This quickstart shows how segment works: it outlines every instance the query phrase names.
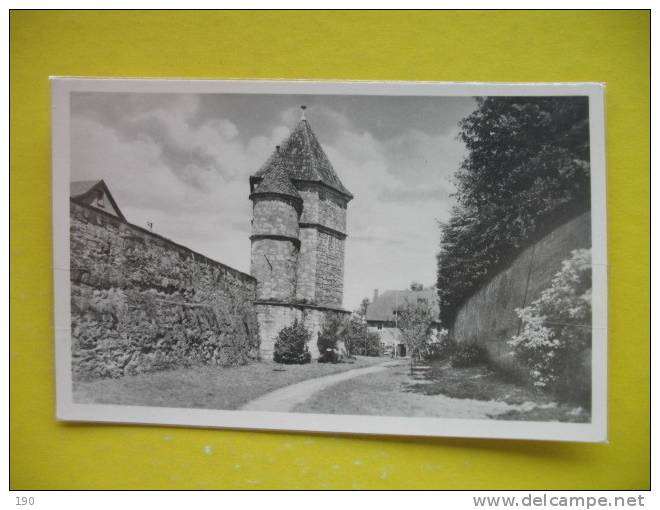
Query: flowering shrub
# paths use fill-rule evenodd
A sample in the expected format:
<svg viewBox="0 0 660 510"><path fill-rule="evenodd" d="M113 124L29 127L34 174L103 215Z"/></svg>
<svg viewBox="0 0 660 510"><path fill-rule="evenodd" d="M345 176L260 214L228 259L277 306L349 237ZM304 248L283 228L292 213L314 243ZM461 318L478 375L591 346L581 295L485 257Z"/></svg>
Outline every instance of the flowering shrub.
<svg viewBox="0 0 660 510"><path fill-rule="evenodd" d="M572 251L571 258L562 262L562 268L554 277L550 286L529 306L516 311L522 322L521 332L509 341L516 356L528 370L531 381L537 388L555 390L559 392L586 395L589 389L589 374L585 374L584 364L591 345L591 249L581 249Z"/></svg>

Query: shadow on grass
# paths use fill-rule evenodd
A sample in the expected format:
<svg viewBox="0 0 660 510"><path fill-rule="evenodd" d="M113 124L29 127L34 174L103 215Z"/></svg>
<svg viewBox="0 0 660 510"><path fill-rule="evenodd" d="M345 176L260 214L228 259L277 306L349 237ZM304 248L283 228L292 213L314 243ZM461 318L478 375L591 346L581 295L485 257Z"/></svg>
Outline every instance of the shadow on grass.
<svg viewBox="0 0 660 510"><path fill-rule="evenodd" d="M559 402L554 396L545 394L523 385L510 375L493 370L486 365L462 368L454 368L447 360L436 360L420 366L421 370L416 370L411 383L404 385L403 391L428 395L444 395L452 398L488 401L499 401L514 405L525 405L527 409L510 411L491 417L502 420L533 421L590 422L590 411L577 404L569 402Z"/></svg>

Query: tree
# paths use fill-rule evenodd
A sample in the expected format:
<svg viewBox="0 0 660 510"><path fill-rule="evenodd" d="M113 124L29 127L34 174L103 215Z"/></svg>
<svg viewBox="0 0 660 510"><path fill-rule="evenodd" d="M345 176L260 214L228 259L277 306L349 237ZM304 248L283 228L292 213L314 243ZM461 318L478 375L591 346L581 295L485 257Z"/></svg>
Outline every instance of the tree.
<svg viewBox="0 0 660 510"><path fill-rule="evenodd" d="M431 336L431 330L434 323L434 315L431 307L423 303L412 303L408 302L405 306L397 310L398 324L401 333L401 337L410 355L411 363L411 376L413 372L414 358L421 359L423 354L427 349Z"/></svg>
<svg viewBox="0 0 660 510"><path fill-rule="evenodd" d="M380 337L378 333L371 331L367 331L367 337L365 343L363 355L366 356L377 357L383 355L383 348L381 344Z"/></svg>
<svg viewBox="0 0 660 510"><path fill-rule="evenodd" d="M367 308L371 303L368 297L364 297L366 298L363 298L360 304L358 309L356 311L357 314L363 317L366 317Z"/></svg>
<svg viewBox="0 0 660 510"><path fill-rule="evenodd" d="M373 356L381 356L380 336L377 333L368 331L367 323L364 317L356 313L349 318L346 325L344 342L348 351L351 355Z"/></svg>
<svg viewBox="0 0 660 510"><path fill-rule="evenodd" d="M344 331L344 341L346 348L350 355L361 354L367 334L367 325L364 316L360 316L359 314L352 314L346 322L346 328Z"/></svg>
<svg viewBox="0 0 660 510"><path fill-rule="evenodd" d="M456 174L456 204L447 223L441 224L441 248L437 258L438 264L437 283L442 323L449 328L459 306L470 294L532 241L557 223L590 208L590 187L588 101L586 97L565 97L491 97L478 99L477 109L461 121L459 137L465 145L467 154Z"/></svg>
<svg viewBox="0 0 660 510"><path fill-rule="evenodd" d="M410 285L410 290L413 291L420 291L424 289L424 288L423 284L417 281L413 281Z"/></svg>

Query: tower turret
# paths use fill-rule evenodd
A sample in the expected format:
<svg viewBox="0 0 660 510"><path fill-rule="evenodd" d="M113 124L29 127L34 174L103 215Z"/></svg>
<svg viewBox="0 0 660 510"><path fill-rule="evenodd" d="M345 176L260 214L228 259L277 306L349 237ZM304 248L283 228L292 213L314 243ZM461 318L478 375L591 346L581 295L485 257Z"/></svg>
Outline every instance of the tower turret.
<svg viewBox="0 0 660 510"><path fill-rule="evenodd" d="M250 177L250 198L253 202L252 256L251 273L257 280L257 299L255 303L259 324L262 355L268 356L281 329L296 320L302 321L316 339L326 319L337 314L346 315L350 313L342 308L347 204L354 197L343 185L305 117L305 106L301 118L287 139L282 142L258 171ZM312 341L309 346L314 356L318 355L316 341Z"/></svg>
<svg viewBox="0 0 660 510"><path fill-rule="evenodd" d="M258 300L277 301L286 301L294 298L296 290L296 274L298 255L300 249L299 228L299 219L302 209L302 199L288 177L281 159L276 159L259 183L251 182L250 198L253 203L253 213L251 243L251 273L257 280L257 296Z"/></svg>
<svg viewBox="0 0 660 510"><path fill-rule="evenodd" d="M297 260L295 301L335 307L341 307L343 299L344 247L346 236L346 218L347 204L354 197L342 183L305 117L305 107L302 107L301 118L287 139L281 143L262 167L250 179L251 186L263 184L270 173L275 167L279 168L278 173L283 169L288 177L288 182L302 199L302 210L299 220L299 251ZM258 279L259 275L252 273Z"/></svg>

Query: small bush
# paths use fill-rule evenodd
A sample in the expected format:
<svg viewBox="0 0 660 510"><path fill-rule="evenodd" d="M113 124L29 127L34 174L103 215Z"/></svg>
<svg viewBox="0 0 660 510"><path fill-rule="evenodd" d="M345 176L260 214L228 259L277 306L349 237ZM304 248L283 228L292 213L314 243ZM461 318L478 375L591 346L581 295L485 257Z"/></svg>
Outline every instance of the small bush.
<svg viewBox="0 0 660 510"><path fill-rule="evenodd" d="M318 363L336 363L340 360L336 350L328 348L324 351L320 352L319 358L317 359Z"/></svg>
<svg viewBox="0 0 660 510"><path fill-rule="evenodd" d="M446 337L443 341L430 344L425 354L424 358L428 360L443 360L450 359L455 352L457 348L457 346L454 340Z"/></svg>
<svg viewBox="0 0 660 510"><path fill-rule="evenodd" d="M339 361L338 344L339 341L344 341L346 336L347 328L346 320L338 314L336 315L329 315L324 322L322 329L319 334L317 341L317 345L319 352L318 363L335 363Z"/></svg>
<svg viewBox="0 0 660 510"><path fill-rule="evenodd" d="M424 359L429 360L438 360L449 359L456 349L456 342L450 337L447 329L442 328L439 330L433 330L431 336L431 340L423 354Z"/></svg>
<svg viewBox="0 0 660 510"><path fill-rule="evenodd" d="M274 354L273 358L275 362L285 364L303 364L310 363L311 359L311 354L307 345L310 339L311 334L304 325L296 319L293 324L282 329L279 333L274 346Z"/></svg>
<svg viewBox="0 0 660 510"><path fill-rule="evenodd" d="M484 348L474 343L468 344L460 344L456 347L455 352L451 355L450 360L452 367L459 368L465 368L479 365L487 362L487 354Z"/></svg>

